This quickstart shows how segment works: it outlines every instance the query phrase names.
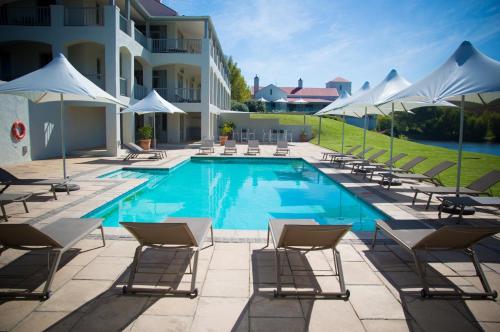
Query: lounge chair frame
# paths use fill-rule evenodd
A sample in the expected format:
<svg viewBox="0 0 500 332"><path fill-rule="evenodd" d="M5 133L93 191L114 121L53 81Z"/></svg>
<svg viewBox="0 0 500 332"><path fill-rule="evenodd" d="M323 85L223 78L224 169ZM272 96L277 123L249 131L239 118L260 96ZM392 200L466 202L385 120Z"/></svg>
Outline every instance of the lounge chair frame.
<svg viewBox="0 0 500 332"><path fill-rule="evenodd" d="M124 143L124 145L129 151L129 153L125 156L124 161L133 159L137 158L141 155L153 155L155 159L160 159L167 158L167 152L166 150L162 150L154 149L145 150L138 146L134 143L130 142L132 143Z"/></svg>
<svg viewBox="0 0 500 332"><path fill-rule="evenodd" d="M444 248L427 248L425 243L435 241L435 235L438 232L444 233L450 230L456 229L465 225L453 225L445 226L428 234L413 245L410 245L399 238L388 229L383 226L384 222L378 219L374 233L371 247L374 248L377 237L377 232L381 231L397 243L404 249L411 254L415 264L417 273L422 286L420 293L421 297L426 298L430 298L435 296L442 297L455 297L484 298L495 299L498 295L497 291L492 289L486 277L475 252L472 246L484 238L495 234L492 234L478 238L465 248L456 247ZM478 277L483 287L484 292L473 292L439 291L431 290L425 276L425 265L419 257L427 251L442 251L461 250L462 248L472 262ZM495 227L499 233L500 227Z"/></svg>
<svg viewBox="0 0 500 332"><path fill-rule="evenodd" d="M290 245L279 246L280 239L276 239L273 232L271 222L268 224L267 241L266 247L269 247L270 236L272 234L275 251L276 273L277 288L273 291L274 297L297 296L307 296L329 298L340 298L348 301L350 293L345 284L340 254L336 247L343 235L349 231L351 227L350 225L338 225L340 231L343 228L344 233L338 237L337 241L328 246L327 245L315 246L288 246ZM282 286L281 277L283 276L281 267L280 248L288 259L288 251L305 252L332 249L335 270L333 275L339 277L340 292L298 291L286 291L282 290ZM328 228L310 219L293 219L291 220L283 220L289 222L295 222L290 224L285 224L281 236L288 230L310 230L315 229L319 231Z"/></svg>
<svg viewBox="0 0 500 332"><path fill-rule="evenodd" d="M275 150L275 155L285 155L285 156L290 154L290 150L288 146L288 142L286 141L277 141L276 152Z"/></svg>
<svg viewBox="0 0 500 332"><path fill-rule="evenodd" d="M427 170L427 171L422 174L415 174L385 173L380 174L382 178L380 182L382 187L387 179L387 189L391 189L390 188L394 179L411 180L415 180L420 182L425 181L429 182L437 186L443 185L439 178L439 174L455 165L455 163L448 161L444 161Z"/></svg>
<svg viewBox="0 0 500 332"><path fill-rule="evenodd" d="M27 199L31 197L33 193L0 193L0 207L3 217L7 222L8 220L8 216L5 209L5 203L12 202L22 202L23 205L26 213L30 213L29 212L27 204Z"/></svg>
<svg viewBox="0 0 500 332"><path fill-rule="evenodd" d="M4 193L10 186L19 186L23 185L36 186L50 186L49 192L51 192L55 200L57 200L56 190L56 186L64 186L68 195L70 194L69 185L70 178L64 179L22 179L18 178L9 172L4 169L0 168L1 177L0 180L0 185L3 185L4 187L0 189L0 193Z"/></svg>
<svg viewBox="0 0 500 332"><path fill-rule="evenodd" d="M327 161L330 156L330 158L333 156L351 156L353 152L361 147L361 145L357 145L353 147L352 147L345 152L345 153L329 151L327 152L322 152L322 158L321 160Z"/></svg>
<svg viewBox="0 0 500 332"><path fill-rule="evenodd" d="M259 142L258 140L248 140L247 147L247 154L259 154L261 153L260 149Z"/></svg>
<svg viewBox="0 0 500 332"><path fill-rule="evenodd" d="M55 275L59 266L62 255L80 241L96 229L100 229L103 247L106 245L102 223L103 219L95 219L62 218L40 229L38 229L29 224L4 224L0 229L5 226L19 229L30 243L22 245L10 245L2 243L3 248L0 253L10 248L19 250L34 251L47 251L47 255L49 270L47 280L41 293L34 293L4 292L0 293L0 297L13 298L39 298L43 301L49 299L52 293L51 288ZM66 228L70 233L72 226L76 226L76 223L85 223L83 222L91 223L90 227L86 230L79 233L72 234L71 240L64 239L67 243L63 245L59 241L57 237L48 232L43 232L49 228ZM67 235L62 235L62 238L67 238ZM52 264L50 262L52 257Z"/></svg>
<svg viewBox="0 0 500 332"><path fill-rule="evenodd" d="M149 294L168 295L166 294L187 296L193 298L198 297L198 290L196 287L196 280L198 265L198 260L199 252L207 247L201 247L202 243L197 243L196 247L190 244L181 244L175 245L163 244L163 245L147 243L142 243L140 238L136 237L136 238L141 244L136 248L127 284L123 286L122 290L123 294L133 293L144 293ZM158 289L135 287L134 282L135 276L138 270L144 247L149 247L157 249L188 249L189 268L189 272L192 276L191 281L191 286L189 290L167 289ZM169 220L174 222L164 223L171 227L183 227L187 235L188 233L192 243L196 243L196 241L187 224L187 223L182 220L189 219L198 219L196 218L170 218ZM215 245L214 244L213 225L210 220L211 246ZM135 223L120 223L128 229L128 225L131 225ZM206 241L205 236L202 241Z"/></svg>
<svg viewBox="0 0 500 332"><path fill-rule="evenodd" d="M214 144L213 140L202 140L201 144L199 148L199 153L202 154L206 153L210 154L215 152L214 148Z"/></svg>
<svg viewBox="0 0 500 332"><path fill-rule="evenodd" d="M227 140L224 146L224 154L232 155L234 153L238 154L237 153L236 141L234 140Z"/></svg>

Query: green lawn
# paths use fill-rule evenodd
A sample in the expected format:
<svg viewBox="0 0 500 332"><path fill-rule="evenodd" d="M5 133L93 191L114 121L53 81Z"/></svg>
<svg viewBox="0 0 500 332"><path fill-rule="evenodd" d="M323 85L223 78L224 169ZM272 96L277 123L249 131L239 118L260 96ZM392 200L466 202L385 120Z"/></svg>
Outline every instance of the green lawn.
<svg viewBox="0 0 500 332"><path fill-rule="evenodd" d="M416 167L416 172L423 172L440 162L444 160L457 161L457 152L453 150L427 145L412 142L405 140L394 138L394 155L402 152L409 155L398 162L399 166L415 156L424 156L429 158ZM500 156L496 156L478 153L464 152L462 163L462 174L461 179L462 185L466 185L480 176L494 169L500 169ZM341 134L342 122L326 118L322 118L321 142L320 146L335 150L340 150L341 144ZM252 114L252 118L278 118L283 125L303 125L303 115L275 114ZM374 147L374 150L381 149L385 149L389 150L390 137L370 130L367 134L367 146ZM363 130L357 127L345 124L345 146L349 147L358 144L362 144L363 134ZM445 185L453 186L456 182L456 166L442 173L440 178ZM316 144L318 143L318 130L319 118L315 116L306 116L306 124L312 126L315 136L310 142ZM500 184L493 186L493 194L500 197ZM389 151L379 159L384 162L388 159Z"/></svg>

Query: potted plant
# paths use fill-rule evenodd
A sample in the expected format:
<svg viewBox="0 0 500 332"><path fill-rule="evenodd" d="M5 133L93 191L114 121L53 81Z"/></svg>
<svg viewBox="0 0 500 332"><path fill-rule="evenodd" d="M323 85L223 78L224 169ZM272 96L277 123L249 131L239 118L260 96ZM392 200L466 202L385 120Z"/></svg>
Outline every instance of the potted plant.
<svg viewBox="0 0 500 332"><path fill-rule="evenodd" d="M225 143L232 135L235 125L232 121L226 120L228 121L225 121L220 129L220 134L219 139L221 146L225 145Z"/></svg>
<svg viewBox="0 0 500 332"><path fill-rule="evenodd" d="M300 136L300 141L303 142L307 142L308 140L308 138L305 130L302 130Z"/></svg>
<svg viewBox="0 0 500 332"><path fill-rule="evenodd" d="M149 150L151 146L151 141L153 132L153 128L150 126L145 126L138 129L139 138L138 142L139 146L145 150Z"/></svg>

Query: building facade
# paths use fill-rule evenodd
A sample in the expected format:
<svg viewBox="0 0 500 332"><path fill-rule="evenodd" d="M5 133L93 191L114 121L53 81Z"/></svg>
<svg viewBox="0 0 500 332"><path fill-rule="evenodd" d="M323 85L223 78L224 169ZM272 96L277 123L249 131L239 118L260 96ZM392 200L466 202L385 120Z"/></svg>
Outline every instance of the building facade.
<svg viewBox="0 0 500 332"><path fill-rule="evenodd" d="M35 70L50 62L53 56L59 53L63 53L73 66L93 82L127 105L135 104L154 88L161 96L186 112L186 115L156 115L157 143L177 143L215 137L217 132L217 117L221 110L230 109L230 88L228 67L214 26L209 16L183 16L156 0L53 0L21 0L17 1L3 1L0 7L0 80L9 81ZM65 102L67 150L72 151L97 148L104 149L107 155L115 156L120 152L121 142L134 142L137 128L145 124L152 124L152 114L141 117L131 114L121 115L119 106L87 102ZM30 138L28 152L32 159L39 159L58 156L60 152L58 106L51 103L43 104L29 103L29 121L27 125Z"/></svg>
<svg viewBox="0 0 500 332"><path fill-rule="evenodd" d="M296 87L281 87L271 84L260 88L260 80L258 76L254 77L253 96L255 100L261 100L265 99L266 107L267 111L286 112L299 112L314 113L320 110L338 98L339 93L342 89L347 90L350 94L351 86L351 82L340 77L334 80L327 82L325 87L316 87L312 88L303 86L303 80L299 78L298 82Z"/></svg>

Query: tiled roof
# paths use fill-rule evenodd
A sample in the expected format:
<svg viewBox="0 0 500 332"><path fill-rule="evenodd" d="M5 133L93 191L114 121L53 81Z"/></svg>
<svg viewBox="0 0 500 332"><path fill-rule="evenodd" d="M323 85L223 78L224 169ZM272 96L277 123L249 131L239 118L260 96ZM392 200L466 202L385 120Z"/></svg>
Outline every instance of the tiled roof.
<svg viewBox="0 0 500 332"><path fill-rule="evenodd" d="M331 82L352 82L342 77L336 77L336 78L330 81Z"/></svg>
<svg viewBox="0 0 500 332"><path fill-rule="evenodd" d="M333 88L308 88L288 87L278 87L282 90L289 96L308 96L331 97L338 97L339 95L337 89Z"/></svg>
<svg viewBox="0 0 500 332"><path fill-rule="evenodd" d="M158 0L139 0L140 3L148 13L152 16L178 16L178 13L174 10L163 4Z"/></svg>

